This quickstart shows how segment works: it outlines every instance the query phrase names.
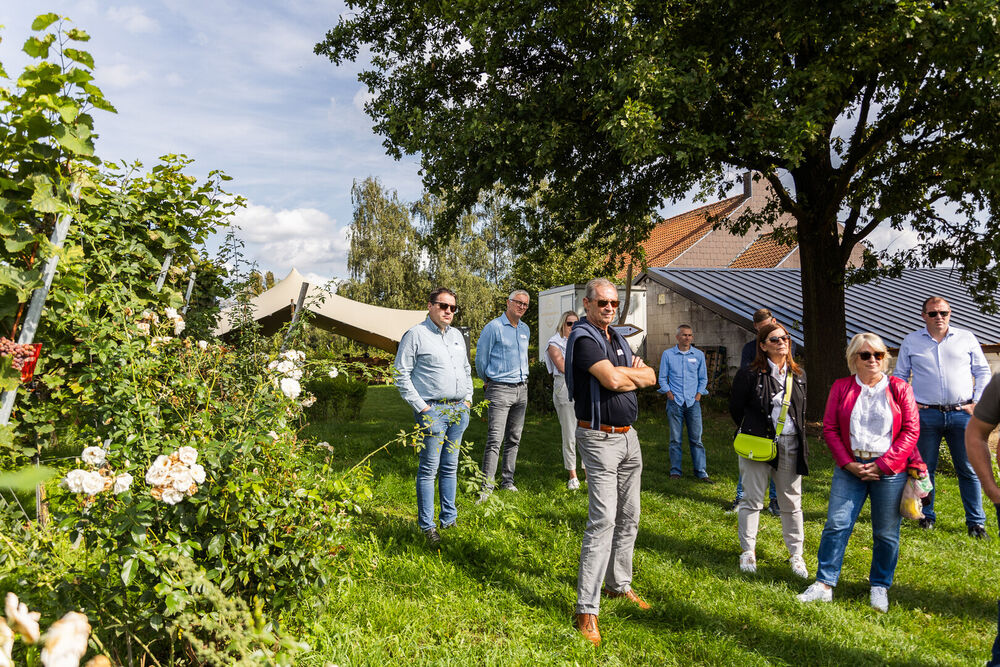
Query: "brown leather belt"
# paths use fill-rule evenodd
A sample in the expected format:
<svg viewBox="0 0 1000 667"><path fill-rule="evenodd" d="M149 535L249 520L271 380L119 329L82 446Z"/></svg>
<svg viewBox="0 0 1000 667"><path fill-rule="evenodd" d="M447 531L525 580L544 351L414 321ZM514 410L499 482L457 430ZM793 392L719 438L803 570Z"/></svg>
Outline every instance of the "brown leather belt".
<svg viewBox="0 0 1000 667"><path fill-rule="evenodd" d="M631 428L631 426L619 426L601 425L595 429L591 426L589 422L582 420L578 420L578 424L580 427L595 430L599 430L608 433L627 433Z"/></svg>

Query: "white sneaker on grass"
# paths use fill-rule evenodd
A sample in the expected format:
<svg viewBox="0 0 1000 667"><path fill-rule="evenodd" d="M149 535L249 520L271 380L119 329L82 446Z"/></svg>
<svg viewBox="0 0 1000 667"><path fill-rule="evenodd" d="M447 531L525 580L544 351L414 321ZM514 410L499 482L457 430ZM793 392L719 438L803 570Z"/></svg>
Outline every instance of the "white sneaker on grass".
<svg viewBox="0 0 1000 667"><path fill-rule="evenodd" d="M572 491L580 489L580 483L578 478L574 477L567 480L567 489Z"/></svg>
<svg viewBox="0 0 1000 667"><path fill-rule="evenodd" d="M832 602L832 589L819 582L814 582L802 593L796 596L800 602L813 602L817 601L824 602Z"/></svg>
<svg viewBox="0 0 1000 667"><path fill-rule="evenodd" d="M883 613L888 612L888 601L887 590L885 587L877 586L872 586L870 590L870 601L871 607Z"/></svg>
<svg viewBox="0 0 1000 667"><path fill-rule="evenodd" d="M739 566L741 571L747 573L756 573L756 562L755 553L752 551L745 551L741 553L739 560Z"/></svg>
<svg viewBox="0 0 1000 667"><path fill-rule="evenodd" d="M793 574L804 579L807 579L809 575L804 559L801 555L795 555L790 558L790 563Z"/></svg>

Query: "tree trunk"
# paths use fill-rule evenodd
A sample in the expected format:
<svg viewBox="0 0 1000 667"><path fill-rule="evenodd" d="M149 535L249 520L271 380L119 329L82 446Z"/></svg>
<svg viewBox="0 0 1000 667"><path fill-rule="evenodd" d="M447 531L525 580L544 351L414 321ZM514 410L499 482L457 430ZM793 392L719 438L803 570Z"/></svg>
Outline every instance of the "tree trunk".
<svg viewBox="0 0 1000 667"><path fill-rule="evenodd" d="M619 317L618 324L621 325L625 324L628 311L630 304L631 292L633 276L633 261L630 256L628 266L627 275L625 283L625 296L619 312Z"/></svg>
<svg viewBox="0 0 1000 667"><path fill-rule="evenodd" d="M846 272L835 219L829 223L798 224L798 235L801 264L801 286L803 301L803 326L805 341L805 367L808 382L807 417L811 420L821 420L830 388L835 380L848 374L845 357L846 346L845 287Z"/></svg>

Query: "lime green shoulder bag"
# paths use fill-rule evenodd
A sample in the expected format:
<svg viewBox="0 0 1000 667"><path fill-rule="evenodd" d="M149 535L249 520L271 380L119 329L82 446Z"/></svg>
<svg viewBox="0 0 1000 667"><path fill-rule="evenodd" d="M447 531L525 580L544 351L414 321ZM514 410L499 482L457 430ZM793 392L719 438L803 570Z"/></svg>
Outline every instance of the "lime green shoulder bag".
<svg viewBox="0 0 1000 667"><path fill-rule="evenodd" d="M782 433L786 420L791 398L792 379L793 373L790 367L786 375L785 389L777 426L775 439L751 435L746 433L738 432L733 443L736 453L740 456L749 460L764 462L774 459L778 453L775 440Z"/></svg>

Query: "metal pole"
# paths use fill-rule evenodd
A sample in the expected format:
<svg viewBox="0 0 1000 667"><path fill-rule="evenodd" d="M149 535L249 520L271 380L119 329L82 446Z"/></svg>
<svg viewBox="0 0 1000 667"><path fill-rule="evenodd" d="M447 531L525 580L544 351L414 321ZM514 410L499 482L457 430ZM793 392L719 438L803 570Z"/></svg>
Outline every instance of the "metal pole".
<svg viewBox="0 0 1000 667"><path fill-rule="evenodd" d="M309 283L303 282L301 286L296 305L295 305L291 322L287 331L281 347L281 352L285 352L295 326L297 323L304 304L305 297L309 287Z"/></svg>
<svg viewBox="0 0 1000 667"><path fill-rule="evenodd" d="M192 272L188 284L184 300L184 305L181 311L181 315L186 315L189 305L190 300L193 290L196 278L196 272Z"/></svg>
<svg viewBox="0 0 1000 667"><path fill-rule="evenodd" d="M172 261L173 252L169 250L163 262L158 278L155 285L154 292L159 292L162 288L168 271Z"/></svg>
<svg viewBox="0 0 1000 667"><path fill-rule="evenodd" d="M33 291L28 311L17 341L20 345L32 343L40 321L42 310L54 276L59 259L58 251L48 258L43 270L43 285ZM58 250L62 247L72 221L72 215L63 212L58 218L49 242ZM16 389L3 392L0 402L0 425L8 424L16 396ZM79 190L75 185L70 195L75 196Z"/></svg>

